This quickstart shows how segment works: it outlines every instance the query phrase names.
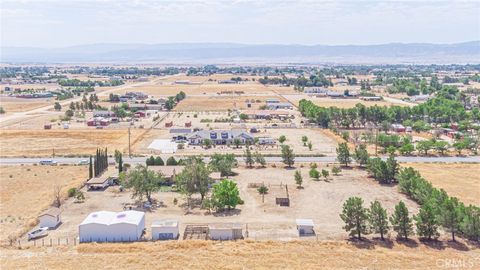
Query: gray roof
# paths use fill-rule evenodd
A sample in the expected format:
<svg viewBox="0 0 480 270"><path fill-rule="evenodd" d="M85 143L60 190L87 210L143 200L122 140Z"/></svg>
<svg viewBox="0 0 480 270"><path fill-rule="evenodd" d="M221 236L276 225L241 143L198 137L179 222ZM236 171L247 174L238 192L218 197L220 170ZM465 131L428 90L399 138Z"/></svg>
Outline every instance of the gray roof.
<svg viewBox="0 0 480 270"><path fill-rule="evenodd" d="M169 130L170 134L188 134L192 132L192 129L180 128L174 128Z"/></svg>
<svg viewBox="0 0 480 270"><path fill-rule="evenodd" d="M238 137L241 136L245 137L247 139L252 139L253 141L253 136L249 133L242 130L202 130L195 132L188 137L189 139L192 138L197 137L197 136L203 139L233 139Z"/></svg>

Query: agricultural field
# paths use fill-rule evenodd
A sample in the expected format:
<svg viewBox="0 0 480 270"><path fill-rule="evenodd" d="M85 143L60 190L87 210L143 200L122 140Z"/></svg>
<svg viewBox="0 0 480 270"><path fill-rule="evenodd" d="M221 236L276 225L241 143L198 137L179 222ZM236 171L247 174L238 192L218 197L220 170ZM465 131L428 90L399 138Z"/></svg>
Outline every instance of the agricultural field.
<svg viewBox="0 0 480 270"><path fill-rule="evenodd" d="M396 269L400 264L402 269L457 269L450 267L452 263L461 262L467 265L466 269L472 269L478 264L479 250L475 249L466 252L462 244L449 243L445 246L429 246L421 244L407 244L395 242L373 246L368 243L352 243L341 241L294 241L290 242L276 241L231 241L221 242L193 240L178 242L154 243L112 244L85 244L81 246L59 247L50 248L46 250L41 248L29 248L25 250L10 249L2 251L0 267L7 269L35 268L41 265L45 268L66 269L77 269L79 264L84 269L112 268L173 269L285 269ZM24 256L27 251L29 256Z"/></svg>
<svg viewBox="0 0 480 270"><path fill-rule="evenodd" d="M80 186L88 178L88 166L37 166L31 165L19 166L8 166L2 165L0 168L0 243L5 244L8 242L9 236L18 236L24 233L36 224L36 216L48 208L53 201L54 187L56 184L62 188L62 193L65 197L68 188Z"/></svg>
<svg viewBox="0 0 480 270"><path fill-rule="evenodd" d="M28 111L31 110L47 106L53 104L53 99L49 98L49 99L44 98L34 99L26 99L11 97L0 96L0 105L5 111L7 115L11 113Z"/></svg>
<svg viewBox="0 0 480 270"><path fill-rule="evenodd" d="M428 163L402 163L402 167L412 167L420 172L420 173L424 178L432 183L434 187L442 188L451 196L457 197L461 201L467 204L480 205L480 164L470 164L466 163L456 164Z"/></svg>
<svg viewBox="0 0 480 270"><path fill-rule="evenodd" d="M39 157L51 156L53 152L57 155L89 155L94 153L98 147L111 149L112 152L115 149L121 150L128 149L128 129L107 129L103 130L89 129L85 127L85 129L79 130L63 130L59 129L55 130L0 130L0 139L1 156L5 157L12 156L41 156ZM131 129L131 140L135 141L147 131L140 129Z"/></svg>
<svg viewBox="0 0 480 270"><path fill-rule="evenodd" d="M291 95L281 95L285 98L290 102L296 106L298 106L300 100L304 99L312 101L315 104L319 106L326 107L350 108L355 107L355 105L359 103L368 106L389 106L393 105L404 106L406 105L402 102L397 102L384 100L382 101L366 101L358 99L335 99L327 97L315 97L309 96L305 94L295 94Z"/></svg>
<svg viewBox="0 0 480 270"><path fill-rule="evenodd" d="M207 96L209 97L199 96L189 97L187 93L187 98L183 100L175 107L174 111L225 111L235 109L247 109L247 105L246 101L254 100L256 102L252 104L251 109L259 109L263 105L265 105L265 100L274 98L280 100L280 102L286 102L286 100L277 96L273 95L251 96L244 95L238 96Z"/></svg>

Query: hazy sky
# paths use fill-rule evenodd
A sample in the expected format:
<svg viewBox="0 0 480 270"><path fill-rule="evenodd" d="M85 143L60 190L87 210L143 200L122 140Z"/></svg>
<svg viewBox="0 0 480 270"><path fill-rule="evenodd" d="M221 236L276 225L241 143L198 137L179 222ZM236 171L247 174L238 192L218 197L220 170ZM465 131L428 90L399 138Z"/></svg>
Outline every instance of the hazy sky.
<svg viewBox="0 0 480 270"><path fill-rule="evenodd" d="M480 1L338 1L332 2L324 1L187 1L107 0L0 0L1 16L1 46L58 47L83 44L102 43L160 43L183 42L211 42L309 44L372 44L396 42L415 42L448 43L476 40L480 39Z"/></svg>

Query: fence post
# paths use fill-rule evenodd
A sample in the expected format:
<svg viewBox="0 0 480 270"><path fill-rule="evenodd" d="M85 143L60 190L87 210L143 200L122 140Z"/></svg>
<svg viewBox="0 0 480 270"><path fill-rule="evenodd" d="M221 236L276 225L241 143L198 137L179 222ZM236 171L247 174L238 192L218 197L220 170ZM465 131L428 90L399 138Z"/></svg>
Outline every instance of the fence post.
<svg viewBox="0 0 480 270"><path fill-rule="evenodd" d="M36 246L36 240L34 240L34 246Z"/></svg>
<svg viewBox="0 0 480 270"><path fill-rule="evenodd" d="M50 238L50 246L52 246L52 238Z"/></svg>
<svg viewBox="0 0 480 270"><path fill-rule="evenodd" d="M68 236L66 239L66 243L68 246Z"/></svg>
<svg viewBox="0 0 480 270"><path fill-rule="evenodd" d="M21 247L21 243L19 239L18 242L18 246Z"/></svg>
<svg viewBox="0 0 480 270"><path fill-rule="evenodd" d="M44 239L42 239L42 246L44 246Z"/></svg>
<svg viewBox="0 0 480 270"><path fill-rule="evenodd" d="M76 244L76 238L74 238L74 247Z"/></svg>

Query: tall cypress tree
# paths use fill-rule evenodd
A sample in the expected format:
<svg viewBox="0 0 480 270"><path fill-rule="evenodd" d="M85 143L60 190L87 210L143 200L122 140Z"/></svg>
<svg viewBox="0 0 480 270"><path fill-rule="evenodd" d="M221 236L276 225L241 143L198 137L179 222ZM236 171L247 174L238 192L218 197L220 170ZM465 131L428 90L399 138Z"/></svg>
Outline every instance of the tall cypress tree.
<svg viewBox="0 0 480 270"><path fill-rule="evenodd" d="M93 178L93 168L92 159L92 155L90 155L89 170L89 179Z"/></svg>
<svg viewBox="0 0 480 270"><path fill-rule="evenodd" d="M122 154L120 154L118 164L119 173L121 173L123 170L123 163Z"/></svg>

